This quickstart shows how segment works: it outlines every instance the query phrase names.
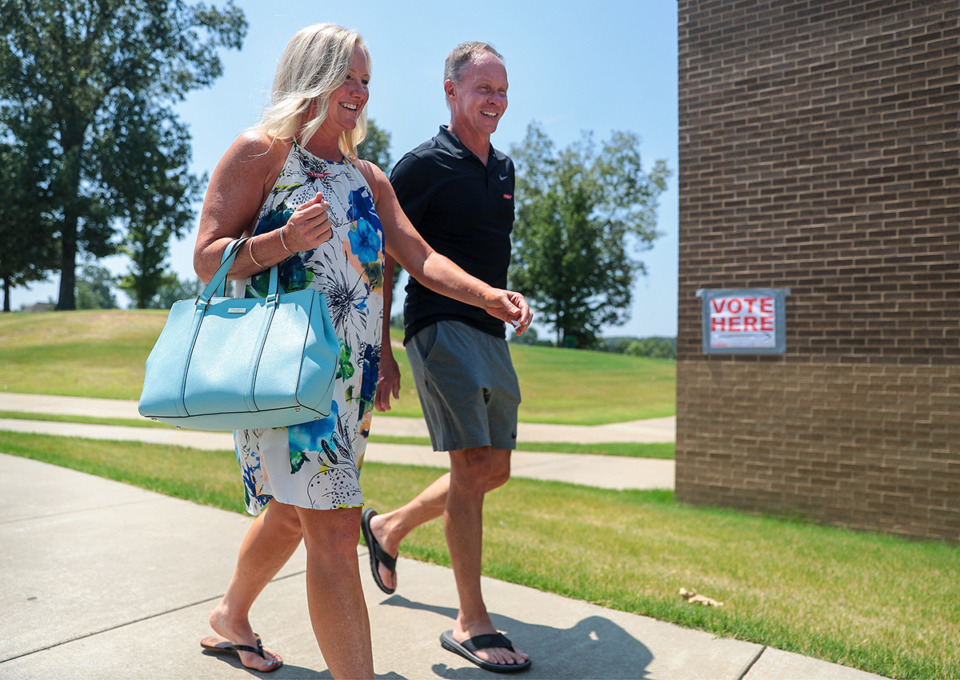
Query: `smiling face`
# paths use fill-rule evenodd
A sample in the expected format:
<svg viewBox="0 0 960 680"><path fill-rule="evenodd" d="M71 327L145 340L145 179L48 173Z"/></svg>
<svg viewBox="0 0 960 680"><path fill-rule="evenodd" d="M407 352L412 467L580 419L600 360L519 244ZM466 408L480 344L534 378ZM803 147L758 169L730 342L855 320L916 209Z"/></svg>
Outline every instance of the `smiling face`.
<svg viewBox="0 0 960 680"><path fill-rule="evenodd" d="M450 128L460 139L484 137L488 139L491 134L496 131L499 121L507 107L507 94L508 84L506 71L502 61L491 53L481 52L466 64L461 71L459 82L445 81L444 86L451 112Z"/></svg>
<svg viewBox="0 0 960 680"><path fill-rule="evenodd" d="M355 46L352 55L348 72L345 81L335 90L331 93L326 117L320 129L328 134L338 136L342 131L355 129L358 119L369 97L368 87L370 76L366 54L360 46Z"/></svg>

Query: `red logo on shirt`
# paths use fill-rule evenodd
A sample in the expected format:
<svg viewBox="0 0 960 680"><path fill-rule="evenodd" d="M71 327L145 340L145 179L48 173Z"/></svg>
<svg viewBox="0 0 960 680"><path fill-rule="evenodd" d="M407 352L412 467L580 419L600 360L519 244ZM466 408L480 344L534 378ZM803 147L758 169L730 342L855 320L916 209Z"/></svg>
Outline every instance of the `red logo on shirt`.
<svg viewBox="0 0 960 680"><path fill-rule="evenodd" d="M512 195L510 194L503 194L503 198L507 200L508 200L512 199Z"/></svg>

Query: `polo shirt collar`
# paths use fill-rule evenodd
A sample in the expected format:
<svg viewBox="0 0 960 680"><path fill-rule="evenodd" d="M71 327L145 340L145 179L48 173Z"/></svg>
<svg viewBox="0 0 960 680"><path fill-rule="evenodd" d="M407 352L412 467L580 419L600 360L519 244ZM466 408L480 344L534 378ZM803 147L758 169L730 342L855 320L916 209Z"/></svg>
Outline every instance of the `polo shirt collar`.
<svg viewBox="0 0 960 680"><path fill-rule="evenodd" d="M466 148L458 138L452 133L451 133L446 125L441 125L440 130L436 138L439 144L457 158L468 158L474 156L473 152ZM505 159L505 155L491 145L493 156L499 163Z"/></svg>

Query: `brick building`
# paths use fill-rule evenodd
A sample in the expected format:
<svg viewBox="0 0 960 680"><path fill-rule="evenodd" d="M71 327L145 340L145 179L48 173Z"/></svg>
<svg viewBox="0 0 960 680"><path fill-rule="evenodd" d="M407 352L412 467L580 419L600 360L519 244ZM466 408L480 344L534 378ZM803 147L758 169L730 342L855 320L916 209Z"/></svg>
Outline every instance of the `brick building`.
<svg viewBox="0 0 960 680"><path fill-rule="evenodd" d="M680 501L803 516L832 524L912 536L960 541L960 4L955 0L679 0L680 221L676 496ZM706 354L702 349L700 289L790 288L785 300L786 350L781 354Z"/></svg>

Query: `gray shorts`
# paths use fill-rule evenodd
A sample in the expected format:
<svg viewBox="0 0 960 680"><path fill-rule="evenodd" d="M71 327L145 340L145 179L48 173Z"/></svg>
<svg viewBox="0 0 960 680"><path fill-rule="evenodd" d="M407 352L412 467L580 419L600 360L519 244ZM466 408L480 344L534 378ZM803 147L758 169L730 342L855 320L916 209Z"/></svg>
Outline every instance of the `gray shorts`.
<svg viewBox="0 0 960 680"><path fill-rule="evenodd" d="M407 343L406 348L434 451L449 451L488 446L497 449L513 450L516 446L517 418L520 390L506 342L458 321L441 321L421 330Z"/></svg>

